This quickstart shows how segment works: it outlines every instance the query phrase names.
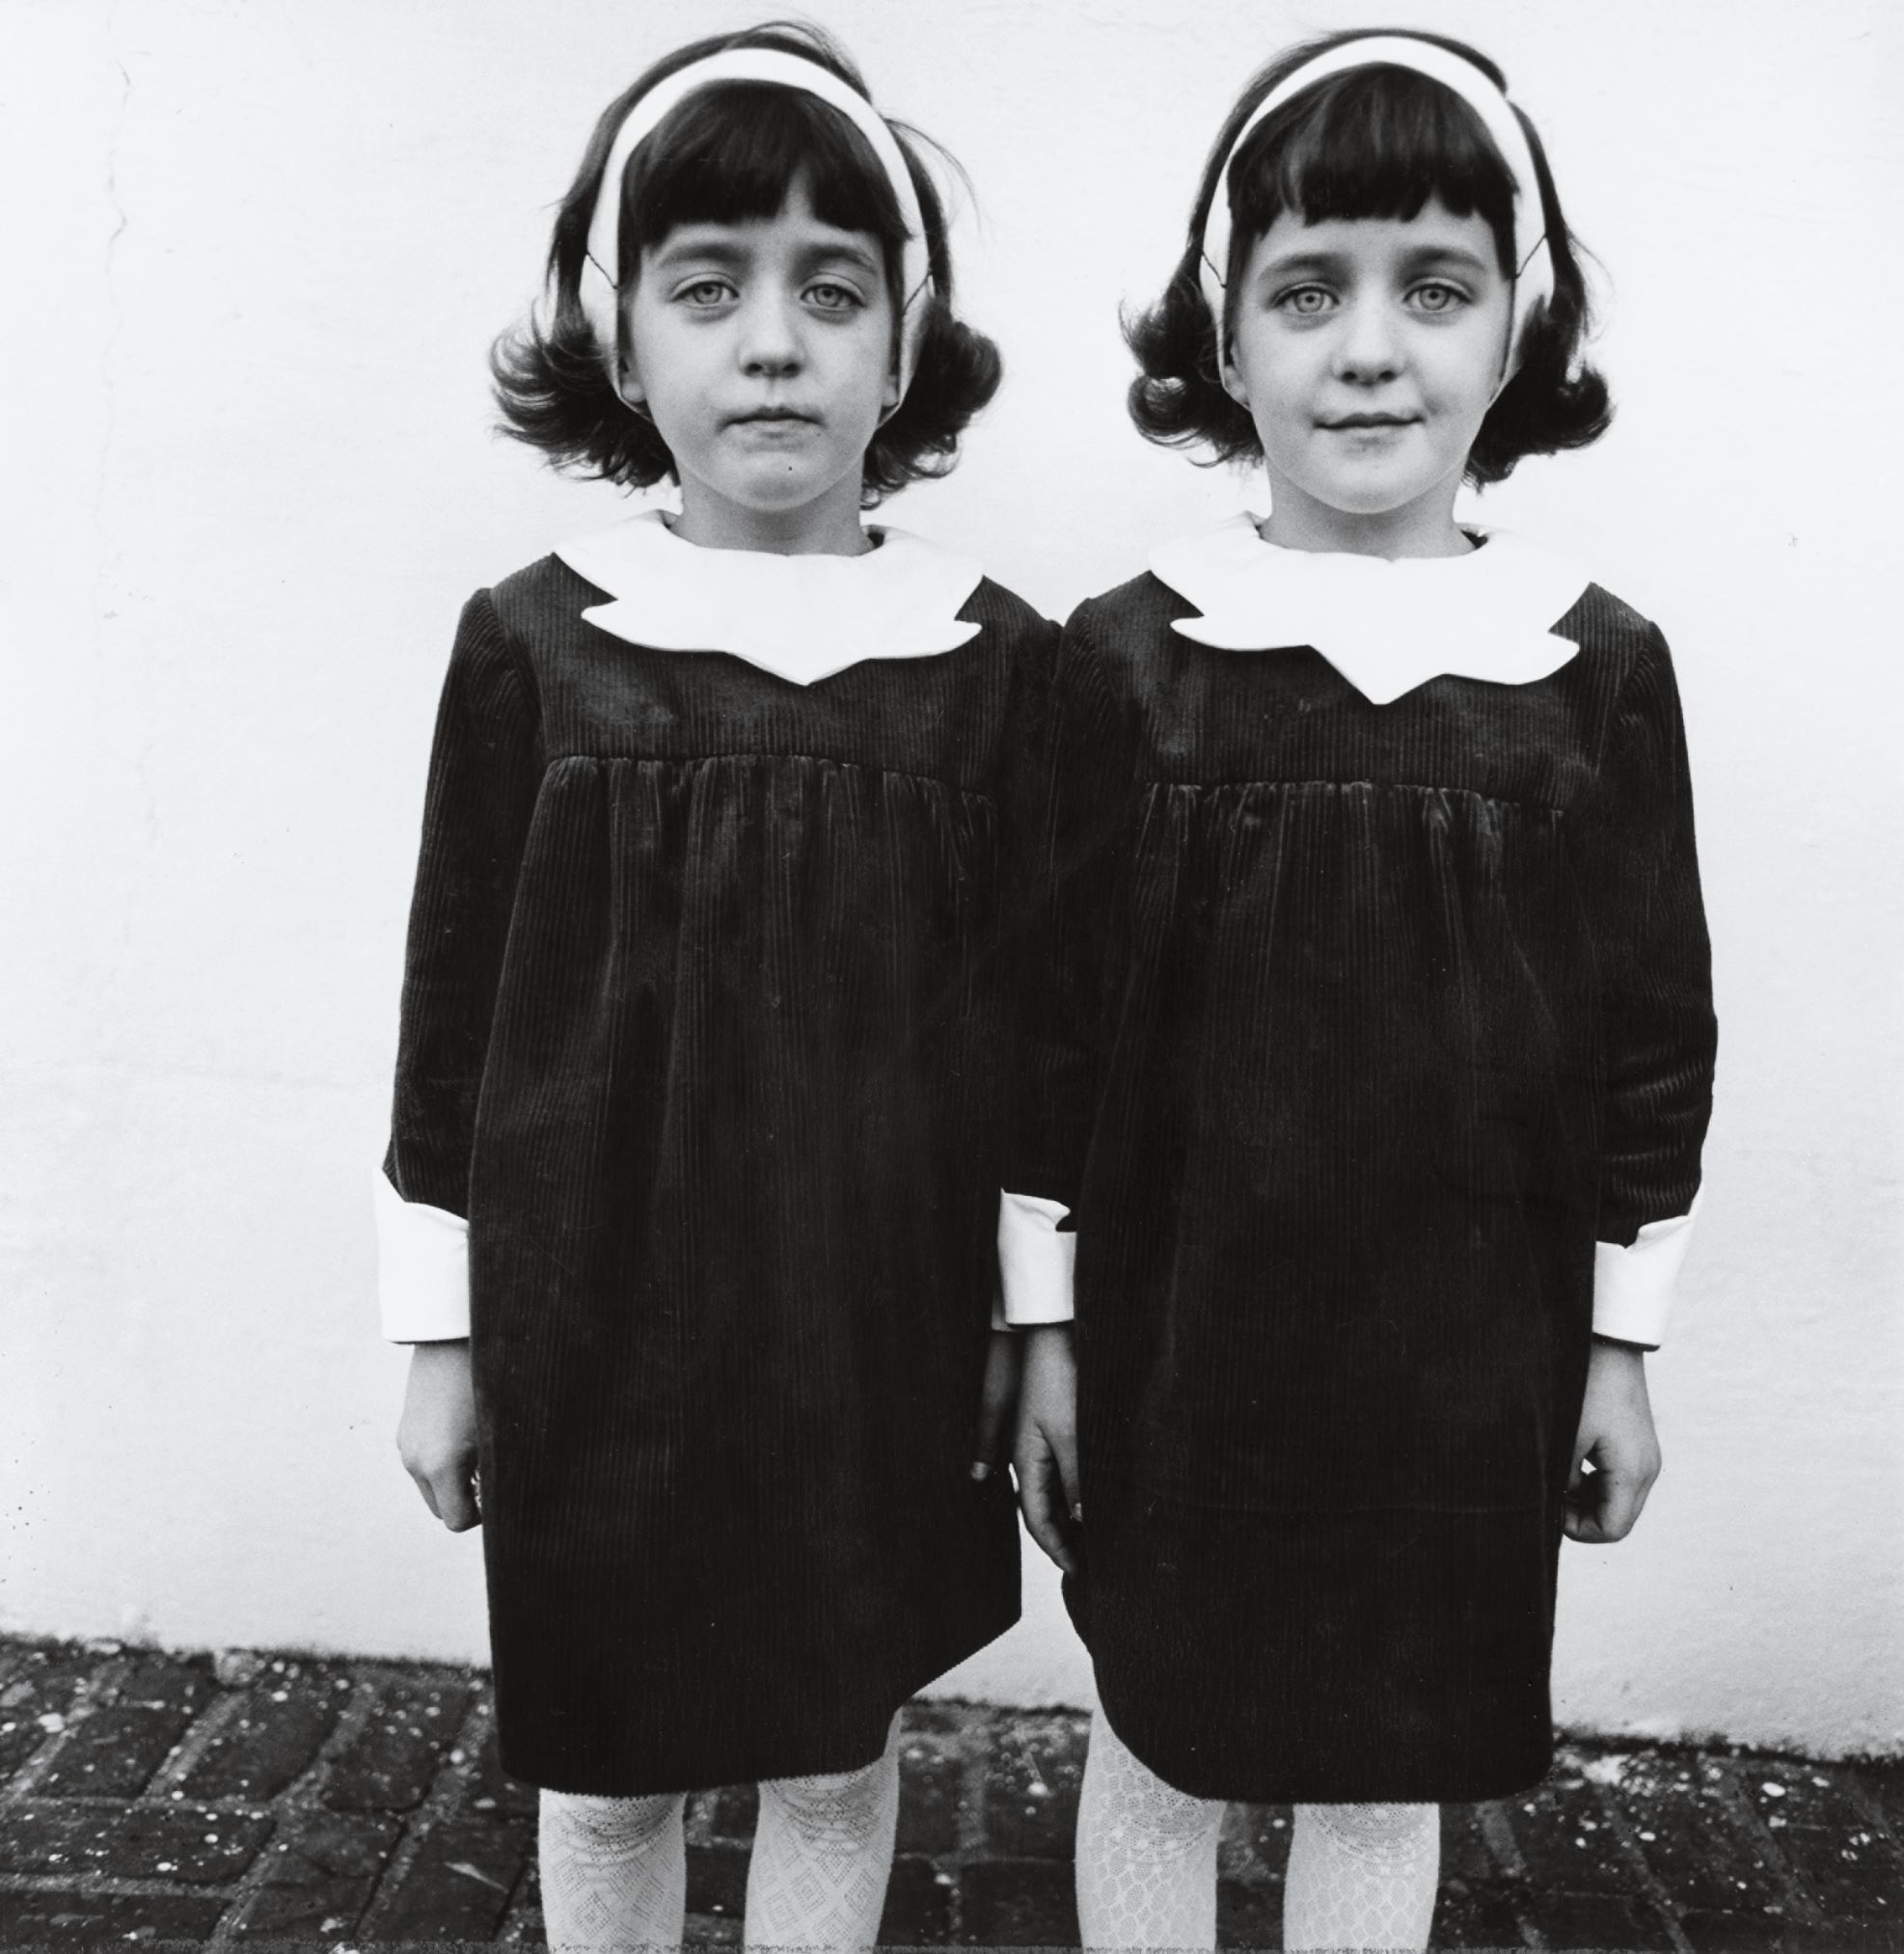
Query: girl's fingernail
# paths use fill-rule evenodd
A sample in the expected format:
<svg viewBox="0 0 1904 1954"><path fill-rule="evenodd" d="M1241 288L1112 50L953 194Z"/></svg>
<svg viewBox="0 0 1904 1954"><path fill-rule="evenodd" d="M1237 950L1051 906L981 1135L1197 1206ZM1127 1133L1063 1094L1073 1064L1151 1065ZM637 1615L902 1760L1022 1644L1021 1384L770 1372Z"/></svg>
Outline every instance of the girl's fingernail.
<svg viewBox="0 0 1904 1954"><path fill-rule="evenodd" d="M991 1468L989 1464L983 1461L974 1461L970 1468L970 1479L975 1481L983 1481L990 1477Z"/></svg>
<svg viewBox="0 0 1904 1954"><path fill-rule="evenodd" d="M1071 1510L1071 1516L1074 1523L1081 1523L1082 1514L1081 1502L1073 1504Z"/></svg>

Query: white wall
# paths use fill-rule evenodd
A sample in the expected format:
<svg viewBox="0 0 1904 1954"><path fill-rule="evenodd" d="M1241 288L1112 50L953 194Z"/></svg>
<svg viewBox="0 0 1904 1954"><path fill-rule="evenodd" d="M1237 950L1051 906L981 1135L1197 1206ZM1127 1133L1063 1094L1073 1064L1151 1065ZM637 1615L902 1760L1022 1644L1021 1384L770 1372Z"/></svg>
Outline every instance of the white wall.
<svg viewBox="0 0 1904 1954"><path fill-rule="evenodd" d="M549 215L599 104L674 37L756 16L750 8L609 0L9 0L0 13L0 262L7 266L1 910L11 924L0 1034L1 1625L14 1630L475 1657L484 1642L475 1542L432 1530L391 1449L403 1358L375 1342L365 1187L381 1147L407 884L433 697L456 608L467 591L612 512L608 492L557 481L488 433L483 351L533 292ZM1525 468L1489 512L1571 549L1669 629L1688 696L1725 1036L1707 1209L1676 1336L1651 1368L1669 1467L1639 1534L1618 1551L1568 1550L1557 1671L1563 1715L1603 1728L1708 1730L1828 1750L1904 1747L1897 1296L1900 1044L1897 554L1900 15L1883 0L1751 7L1662 0L1337 7L1176 0L835 0L826 10L890 107L939 134L968 165L984 204L961 263L970 312L1004 343L1011 379L952 482L907 497L896 519L984 554L995 574L1054 612L1133 571L1147 543L1234 505L1243 488L1143 447L1123 422L1115 307L1161 279L1210 132L1246 69L1294 34L1372 19L1446 27L1495 52L1545 132L1571 217L1612 274L1604 352L1622 414L1595 451ZM1082 1700L1088 1673L1042 1581L1026 1624L955 1681L1005 1698Z"/></svg>

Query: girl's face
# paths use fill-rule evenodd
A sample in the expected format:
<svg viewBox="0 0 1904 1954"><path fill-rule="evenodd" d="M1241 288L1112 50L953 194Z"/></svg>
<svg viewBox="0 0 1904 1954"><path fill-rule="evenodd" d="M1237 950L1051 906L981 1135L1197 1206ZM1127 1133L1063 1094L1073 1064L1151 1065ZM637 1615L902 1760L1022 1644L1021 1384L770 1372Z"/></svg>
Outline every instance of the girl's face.
<svg viewBox="0 0 1904 1954"><path fill-rule="evenodd" d="M869 233L837 230L815 217L803 184L796 180L779 214L770 219L680 226L642 254L634 290L626 301L629 361L623 379L624 397L642 400L675 461L684 504L676 531L690 540L722 547L856 553L864 547L858 517L863 456L883 416L897 399L893 312L882 245Z"/></svg>
<svg viewBox="0 0 1904 1954"><path fill-rule="evenodd" d="M1395 555L1440 554L1463 546L1451 512L1466 458L1503 378L1511 299L1490 227L1479 213L1457 218L1434 198L1412 219L1330 219L1311 225L1285 211L1254 244L1239 284L1223 385L1253 418L1265 456L1274 497L1268 539L1306 548Z"/></svg>

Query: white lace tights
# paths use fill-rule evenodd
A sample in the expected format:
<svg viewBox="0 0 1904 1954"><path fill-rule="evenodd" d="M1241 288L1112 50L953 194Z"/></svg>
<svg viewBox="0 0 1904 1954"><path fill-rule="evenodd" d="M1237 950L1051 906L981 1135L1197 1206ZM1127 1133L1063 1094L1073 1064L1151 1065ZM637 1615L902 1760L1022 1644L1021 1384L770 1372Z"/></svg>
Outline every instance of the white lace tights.
<svg viewBox="0 0 1904 1954"><path fill-rule="evenodd" d="M870 1949L876 1940L891 1865L898 1804L897 1721L883 1757L871 1766L850 1773L761 1782L759 1816L748 1875L745 1935L748 1947L792 1946L847 1950ZM553 1950L624 1950L679 1947L685 1921L684 1795L628 1798L596 1797L543 1791L539 1807L540 1873L546 1932Z"/></svg>
<svg viewBox="0 0 1904 1954"><path fill-rule="evenodd" d="M1082 1940L1086 1948L1213 1948L1215 1940L1216 1853L1224 1804L1189 1797L1162 1781L1126 1748L1101 1713L1094 1723L1081 1793L1076 1850L1077 1900ZM1439 1812L1431 1804L1297 1805L1285 1892L1284 1945L1288 1950L1420 1950L1427 1946L1439 1870Z"/></svg>
<svg viewBox="0 0 1904 1954"><path fill-rule="evenodd" d="M678 1946L683 1937L685 1911L684 1794L618 1799L543 1790L539 1799L539 1859L542 1907L551 1949L625 1949Z"/></svg>

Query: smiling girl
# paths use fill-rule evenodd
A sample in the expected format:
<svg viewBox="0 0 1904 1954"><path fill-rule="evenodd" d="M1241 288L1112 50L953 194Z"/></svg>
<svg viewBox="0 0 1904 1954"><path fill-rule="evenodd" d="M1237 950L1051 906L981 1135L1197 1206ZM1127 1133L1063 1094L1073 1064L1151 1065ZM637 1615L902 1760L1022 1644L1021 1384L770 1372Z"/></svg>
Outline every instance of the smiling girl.
<svg viewBox="0 0 1904 1954"><path fill-rule="evenodd" d="M393 1133L381 1192L386 1333L416 1345L398 1443L430 1508L454 1531L482 1522L503 1763L541 1788L541 1893L554 1945L678 1943L683 1931L685 1790L762 1781L746 1920L749 1943L869 1945L878 1928L895 1832L897 1709L917 1688L1003 1631L1018 1615L1018 1532L1008 1482L986 1469L1012 1364L989 1327L995 1278L998 871L1013 745L1056 634L969 560L859 517L887 492L951 466L962 430L997 386L996 352L953 317L944 221L930 179L844 59L815 33L775 26L684 48L653 68L604 114L554 229L548 313L498 349L498 387L509 428L560 463L632 488L676 480L681 503L574 540L469 601L437 721L406 969Z"/></svg>
<svg viewBox="0 0 1904 1954"><path fill-rule="evenodd" d="M1455 42L1401 35L1336 37L1293 51L1250 83L1217 140L1171 286L1133 325L1132 415L1150 439L1266 464L1272 507L1154 554L1150 573L1077 611L1059 654L1027 1092L1011 1185L1017 1315L1062 1317L1074 1240L1075 1327L1030 1333L1019 1450L1028 1522L1060 1564L1101 1691L1078 1823L1078 1909L1087 1945L1211 1945L1216 1835L1226 1799L1295 1804L1283 1940L1288 1948L1424 1946L1436 1889L1439 1801L1493 1798L1537 1781L1551 1758L1548 1668L1560 1541L1623 1537L1659 1468L1641 1352L1658 1343L1698 1186L1715 1043L1683 738L1671 666L1659 631L1559 556L1455 519L1455 491L1605 429L1606 388L1579 360L1587 311L1580 270L1537 142L1487 60Z"/></svg>

